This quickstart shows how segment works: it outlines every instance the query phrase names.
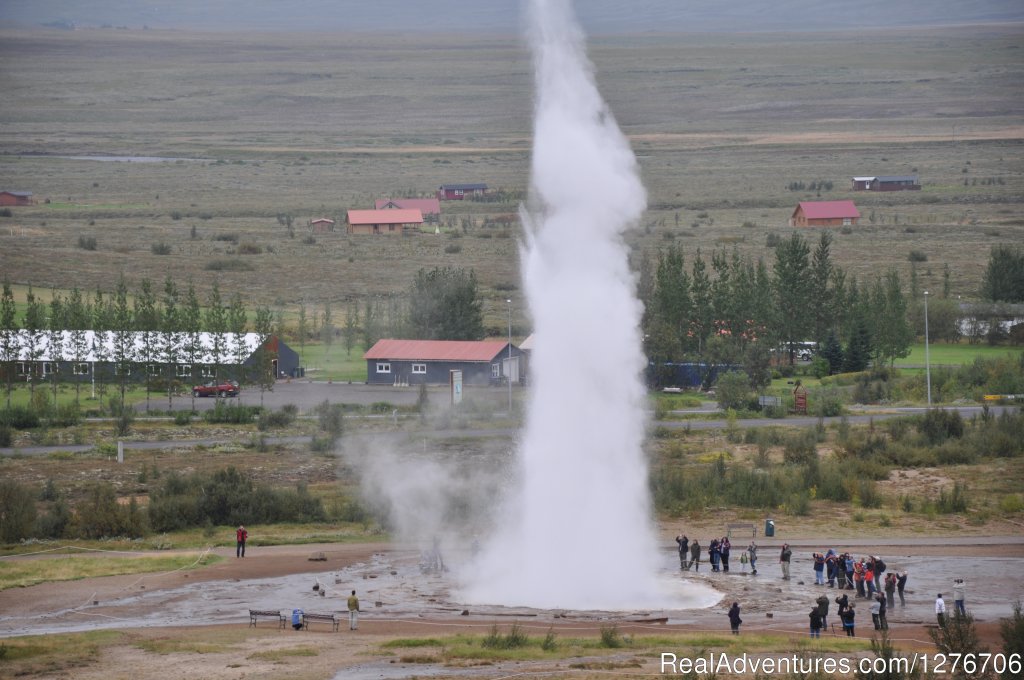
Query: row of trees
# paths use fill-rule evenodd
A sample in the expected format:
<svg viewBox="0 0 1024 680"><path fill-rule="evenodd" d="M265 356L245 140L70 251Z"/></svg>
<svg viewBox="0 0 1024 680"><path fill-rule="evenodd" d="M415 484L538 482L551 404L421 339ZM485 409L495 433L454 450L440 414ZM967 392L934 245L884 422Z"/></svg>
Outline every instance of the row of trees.
<svg viewBox="0 0 1024 680"><path fill-rule="evenodd" d="M201 303L191 280L183 293L169 276L164 282L162 294L158 294L150 280L144 278L132 295L123 275L111 295L98 290L91 299L76 288L66 296L54 290L48 304L41 301L29 287L24 312L19 320L10 283L5 281L0 299L0 364L5 378L8 408L18 363L25 362L29 387L33 396L37 384L49 378L55 397L59 377L54 360L47 375L41 369L41 361L48 349L52 358L58 353L76 367L92 356L97 363L111 365L122 404L132 373L142 373L147 390L147 409L150 390L158 385L166 387L169 406L175 382L177 364L194 366L209 360L213 378L219 380L226 364L242 365L252 350L242 342L242 335L250 331L249 315L238 293L225 303L216 281L205 301ZM263 347L273 331L273 315L267 307L256 309L252 330L259 336L258 356L252 376L262 388L272 384L272 357ZM94 371L102 397L107 389L106 372ZM200 339L203 332L210 333L211 347L204 348ZM80 399L81 382L75 381L77 404ZM248 377L239 371L236 377L241 381Z"/></svg>
<svg viewBox="0 0 1024 680"><path fill-rule="evenodd" d="M674 247L664 252L653 267L648 260L641 264L640 293L647 309L643 320L647 355L656 366L669 362L697 361L744 366L755 388L766 385L770 379L769 367L772 348L784 347L793 363L799 342L816 341L829 361L829 372L864 370L871 362L882 365L906 356L915 335L908 301L899 274L892 270L865 286L839 268L831 258L832 234L825 230L813 249L799 232L777 244L771 268L762 258L755 262L734 252L712 252L709 262L698 249L687 268L682 250Z"/></svg>

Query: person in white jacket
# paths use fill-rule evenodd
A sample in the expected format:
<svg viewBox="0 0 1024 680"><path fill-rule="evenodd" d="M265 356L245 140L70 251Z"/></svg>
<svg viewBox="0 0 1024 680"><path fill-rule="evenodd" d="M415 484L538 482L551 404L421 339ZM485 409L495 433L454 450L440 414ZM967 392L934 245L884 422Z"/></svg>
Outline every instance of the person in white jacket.
<svg viewBox="0 0 1024 680"><path fill-rule="evenodd" d="M954 580L953 592L954 594L954 602L955 606L954 613L958 615L966 615L965 602L965 587L963 579L958 578Z"/></svg>
<svg viewBox="0 0 1024 680"><path fill-rule="evenodd" d="M945 621L946 606L941 593L939 593L935 602L935 611L938 623L940 627L944 627Z"/></svg>

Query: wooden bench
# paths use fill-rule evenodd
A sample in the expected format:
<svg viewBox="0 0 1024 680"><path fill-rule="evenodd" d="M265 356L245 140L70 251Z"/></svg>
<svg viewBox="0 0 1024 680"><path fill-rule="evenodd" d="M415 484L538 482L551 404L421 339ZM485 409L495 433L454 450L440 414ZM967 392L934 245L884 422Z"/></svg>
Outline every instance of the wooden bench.
<svg viewBox="0 0 1024 680"><path fill-rule="evenodd" d="M749 530L752 534L752 538L756 538L756 525L751 523L731 523L727 525L727 534L731 539L732 530L737 529Z"/></svg>
<svg viewBox="0 0 1024 680"><path fill-rule="evenodd" d="M332 613L304 613L302 622L303 624L303 628L307 630L309 629L309 623L315 621L326 622L330 622L334 632L339 631L340 618L336 615Z"/></svg>
<svg viewBox="0 0 1024 680"><path fill-rule="evenodd" d="M277 619L279 623L279 628L284 629L287 622L287 616L276 610L261 610L249 609L250 623L250 627L256 627L257 621L260 617Z"/></svg>

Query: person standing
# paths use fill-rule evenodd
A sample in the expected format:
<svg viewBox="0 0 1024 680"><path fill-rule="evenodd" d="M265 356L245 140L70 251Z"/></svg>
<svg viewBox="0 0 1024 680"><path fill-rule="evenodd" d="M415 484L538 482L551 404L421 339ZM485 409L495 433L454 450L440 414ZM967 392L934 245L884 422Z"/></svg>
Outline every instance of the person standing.
<svg viewBox="0 0 1024 680"><path fill-rule="evenodd" d="M820 614L819 607L815 606L809 611L810 627L810 638L820 638L820 632L823 626L822 618Z"/></svg>
<svg viewBox="0 0 1024 680"><path fill-rule="evenodd" d="M729 560L731 549L731 543L728 537L723 537L720 543L720 553L722 568L723 572L729 572Z"/></svg>
<svg viewBox="0 0 1024 680"><path fill-rule="evenodd" d="M236 558L244 558L247 538L248 534L244 526L240 525L236 531Z"/></svg>
<svg viewBox="0 0 1024 680"><path fill-rule="evenodd" d="M828 615L830 602L828 596L823 594L816 599L817 607L821 621L821 628L828 629Z"/></svg>
<svg viewBox="0 0 1024 680"><path fill-rule="evenodd" d="M888 630L887 620L886 616L887 612L887 599L884 593L879 592L875 595L879 605L878 617L881 630Z"/></svg>
<svg viewBox="0 0 1024 680"><path fill-rule="evenodd" d="M741 571L743 575L746 575L746 568L749 560L747 551L741 551L740 556Z"/></svg>
<svg viewBox="0 0 1024 680"><path fill-rule="evenodd" d="M954 614L959 615L966 615L965 602L965 587L963 579L954 579L953 594L954 592L954 606L955 604Z"/></svg>
<svg viewBox="0 0 1024 680"><path fill-rule="evenodd" d="M356 591L352 590L350 595L347 600L347 606L349 614L349 618L350 630L357 630L358 626L358 614L360 610L359 600L356 595Z"/></svg>
<svg viewBox="0 0 1024 680"><path fill-rule="evenodd" d="M739 627L742 622L740 615L740 607L737 602L734 601L728 612L728 616L730 623L731 630L733 635L739 635Z"/></svg>
<svg viewBox="0 0 1024 680"><path fill-rule="evenodd" d="M687 567L687 558L689 547L689 540L687 536L680 534L675 539L677 543L681 570L685 570Z"/></svg>
<svg viewBox="0 0 1024 680"><path fill-rule="evenodd" d="M780 562L783 580L790 580L790 564L792 552L787 544L783 544L780 554Z"/></svg>
<svg viewBox="0 0 1024 680"><path fill-rule="evenodd" d="M893 573L888 573L885 577L884 588L887 601L887 608L895 608L895 593L897 581L897 576Z"/></svg>
<svg viewBox="0 0 1024 680"><path fill-rule="evenodd" d="M905 607L904 591L908 576L908 572L904 571L896 578L897 591L900 599L900 607Z"/></svg>
<svg viewBox="0 0 1024 680"><path fill-rule="evenodd" d="M713 572L720 572L720 545L718 539L712 539L709 545L709 559Z"/></svg>
<svg viewBox="0 0 1024 680"><path fill-rule="evenodd" d="M757 558L757 547L756 543L752 541L747 549L749 556L752 573L752 575L757 575L757 570L756 566Z"/></svg>
<svg viewBox="0 0 1024 680"><path fill-rule="evenodd" d="M697 539L694 539L690 546L691 565L693 565L695 573L699 571L699 563L701 551L701 548Z"/></svg>
<svg viewBox="0 0 1024 680"><path fill-rule="evenodd" d="M945 627L945 620L946 608L941 592L937 596L935 603L935 610L937 621L940 627Z"/></svg>
<svg viewBox="0 0 1024 680"><path fill-rule="evenodd" d="M850 637L855 637L855 610L852 604L845 609L841 617L846 635Z"/></svg>
<svg viewBox="0 0 1024 680"><path fill-rule="evenodd" d="M881 629L879 614L880 610L880 603L878 597L872 596L869 610L871 614L873 626L876 631Z"/></svg>
<svg viewBox="0 0 1024 680"><path fill-rule="evenodd" d="M815 573L815 585L824 585L824 578L825 558L821 553L815 552L813 555L813 569Z"/></svg>
<svg viewBox="0 0 1024 680"><path fill-rule="evenodd" d="M291 617L291 623L294 630L299 631L303 626L303 609L293 609Z"/></svg>

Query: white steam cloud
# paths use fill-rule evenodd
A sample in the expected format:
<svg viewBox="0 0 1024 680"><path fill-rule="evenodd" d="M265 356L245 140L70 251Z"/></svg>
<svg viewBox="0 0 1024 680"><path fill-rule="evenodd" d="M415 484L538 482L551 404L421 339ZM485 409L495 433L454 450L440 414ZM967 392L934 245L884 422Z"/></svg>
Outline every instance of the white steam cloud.
<svg viewBox="0 0 1024 680"><path fill-rule="evenodd" d="M647 467L642 448L646 424L640 322L642 312L622 235L640 219L647 200L634 154L599 93L570 0L530 0L529 37L534 57L537 92L529 210L522 209L527 239L521 251L524 285L534 323L535 345L530 365L531 391L526 427L520 446L517 485L498 524L459 596L467 602L581 609L619 609L666 604L657 577L658 566L647 485Z"/></svg>

